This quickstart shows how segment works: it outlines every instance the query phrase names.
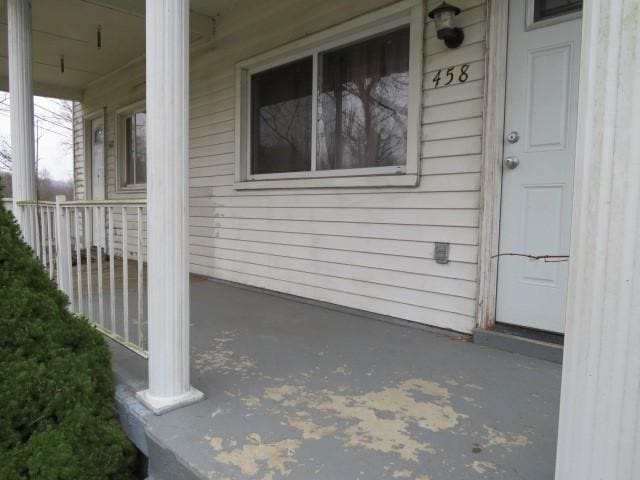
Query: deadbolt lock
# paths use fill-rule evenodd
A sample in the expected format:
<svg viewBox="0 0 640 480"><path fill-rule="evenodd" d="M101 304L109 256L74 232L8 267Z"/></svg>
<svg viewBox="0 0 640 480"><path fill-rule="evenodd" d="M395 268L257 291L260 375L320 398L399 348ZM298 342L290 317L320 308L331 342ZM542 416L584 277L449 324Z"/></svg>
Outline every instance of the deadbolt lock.
<svg viewBox="0 0 640 480"><path fill-rule="evenodd" d="M516 143L518 142L520 138L518 132L516 131L511 131L513 132L509 132L506 136L507 141L512 144Z"/></svg>

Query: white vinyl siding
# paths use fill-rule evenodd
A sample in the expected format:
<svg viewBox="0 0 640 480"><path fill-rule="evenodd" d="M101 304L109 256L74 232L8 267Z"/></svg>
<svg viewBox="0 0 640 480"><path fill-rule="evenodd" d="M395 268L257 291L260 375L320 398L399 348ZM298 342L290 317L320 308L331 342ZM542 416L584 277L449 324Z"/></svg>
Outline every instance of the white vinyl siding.
<svg viewBox="0 0 640 480"><path fill-rule="evenodd" d="M449 50L436 38L432 21L426 18L424 52L419 185L415 187L297 188L246 190L235 189L235 65L241 61L393 3L386 0L353 1L331 0L300 1L285 0L251 11L232 10L220 17L213 47L192 47L190 96L190 250L191 272L468 333L475 325L482 121L484 88L485 22L485 0L460 0L455 4L464 10L456 19L465 32L465 42L457 50ZM83 106L89 111L107 104L107 198L124 198L132 194L115 192L115 149L108 145L114 134L115 110L144 97L144 65L137 63L88 88ZM439 68L469 63L468 82L433 88L432 77ZM443 265L433 261L434 242L450 242L450 263ZM428 0L425 12L441 3L437 0ZM83 181L80 168L76 168L79 185Z"/></svg>

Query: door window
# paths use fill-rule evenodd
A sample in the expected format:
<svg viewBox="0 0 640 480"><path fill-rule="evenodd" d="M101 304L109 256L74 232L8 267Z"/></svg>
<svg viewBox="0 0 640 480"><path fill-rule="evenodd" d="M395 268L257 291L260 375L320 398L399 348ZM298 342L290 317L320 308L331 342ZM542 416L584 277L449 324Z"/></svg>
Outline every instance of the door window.
<svg viewBox="0 0 640 480"><path fill-rule="evenodd" d="M582 0L535 0L534 5L534 21L536 22L564 15L581 11L583 2Z"/></svg>

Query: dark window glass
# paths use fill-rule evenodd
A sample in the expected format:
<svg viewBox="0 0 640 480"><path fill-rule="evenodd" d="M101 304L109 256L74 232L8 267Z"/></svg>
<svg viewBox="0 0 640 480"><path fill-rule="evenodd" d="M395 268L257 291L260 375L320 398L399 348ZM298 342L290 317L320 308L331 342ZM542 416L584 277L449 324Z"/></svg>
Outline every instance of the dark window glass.
<svg viewBox="0 0 640 480"><path fill-rule="evenodd" d="M146 113L140 112L135 114L134 118L135 120L135 162L136 174L135 183L139 184L146 183Z"/></svg>
<svg viewBox="0 0 640 480"><path fill-rule="evenodd" d="M146 183L146 116L145 112L139 112L130 116L125 119L126 154L126 185L142 184Z"/></svg>
<svg viewBox="0 0 640 480"><path fill-rule="evenodd" d="M406 161L407 135L407 117L409 89L409 26L320 55L319 60L320 71L318 103L317 138L317 170L325 170L403 165Z"/></svg>
<svg viewBox="0 0 640 480"><path fill-rule="evenodd" d="M256 174L307 171L311 170L311 132L313 59L309 57L256 74L251 77L251 173Z"/></svg>
<svg viewBox="0 0 640 480"><path fill-rule="evenodd" d="M582 9L583 0L535 0L534 11L534 21L538 21L578 11Z"/></svg>

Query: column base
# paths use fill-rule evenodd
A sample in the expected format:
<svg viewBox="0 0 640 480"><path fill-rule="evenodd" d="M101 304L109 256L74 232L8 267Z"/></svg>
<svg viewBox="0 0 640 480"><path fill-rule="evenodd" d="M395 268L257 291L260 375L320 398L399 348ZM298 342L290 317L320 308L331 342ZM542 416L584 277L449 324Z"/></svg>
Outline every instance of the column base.
<svg viewBox="0 0 640 480"><path fill-rule="evenodd" d="M168 397L160 397L151 395L148 389L136 393L136 397L143 405L149 409L156 415L161 415L170 411L198 402L204 398L204 394L198 390L190 386L190 389L184 394L178 396Z"/></svg>

